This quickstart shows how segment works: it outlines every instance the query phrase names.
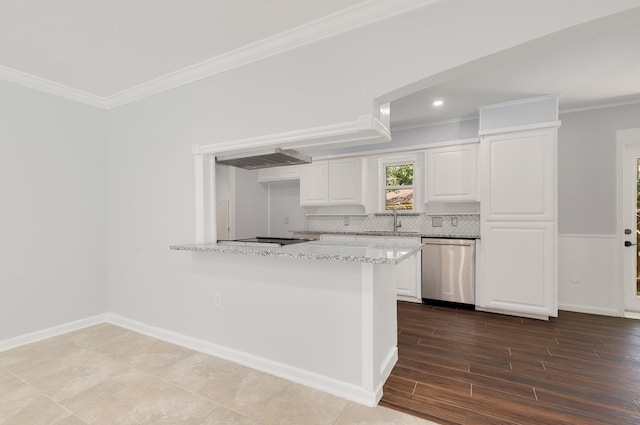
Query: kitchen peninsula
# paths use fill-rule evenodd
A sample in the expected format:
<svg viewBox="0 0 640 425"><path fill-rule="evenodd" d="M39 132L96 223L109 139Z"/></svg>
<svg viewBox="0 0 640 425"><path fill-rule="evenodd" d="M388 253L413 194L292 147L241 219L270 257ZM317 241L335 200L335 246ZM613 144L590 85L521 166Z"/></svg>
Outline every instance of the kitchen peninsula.
<svg viewBox="0 0 640 425"><path fill-rule="evenodd" d="M312 241L283 247L248 247L217 244L191 244L170 246L172 250L192 251L193 272L215 288L211 307L216 313L216 323L211 324L212 329L234 327L234 335L224 331L209 336L218 347L215 354L260 370L370 406L376 405L382 394L382 387L397 359L396 283L394 269L398 263L420 253L422 246L415 242L389 243L369 242Z"/></svg>

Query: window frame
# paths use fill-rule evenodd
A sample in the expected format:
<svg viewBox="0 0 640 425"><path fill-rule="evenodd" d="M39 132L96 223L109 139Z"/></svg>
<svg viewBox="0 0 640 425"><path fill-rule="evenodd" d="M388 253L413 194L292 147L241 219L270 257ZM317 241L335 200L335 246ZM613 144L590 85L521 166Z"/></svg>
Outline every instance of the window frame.
<svg viewBox="0 0 640 425"><path fill-rule="evenodd" d="M386 196L387 190L400 189L413 189L413 203L411 209L397 210L400 212L416 212L417 196L417 186L416 181L418 177L417 174L417 160L416 156L402 156L404 157L381 158L379 162L380 186L379 194L380 199L379 203L381 212L389 212L394 210L387 210L386 205ZM387 186L386 177L386 168L389 166L405 165L410 164L413 168L413 185L395 186Z"/></svg>

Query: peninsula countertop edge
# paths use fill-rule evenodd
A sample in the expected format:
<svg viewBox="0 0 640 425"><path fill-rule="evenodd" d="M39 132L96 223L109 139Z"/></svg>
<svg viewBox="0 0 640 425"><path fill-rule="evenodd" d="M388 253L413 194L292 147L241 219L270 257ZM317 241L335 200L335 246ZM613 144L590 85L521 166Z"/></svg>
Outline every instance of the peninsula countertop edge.
<svg viewBox="0 0 640 425"><path fill-rule="evenodd" d="M219 254L237 254L242 255L317 260L324 260L359 263L388 264L397 264L421 251L422 243L412 242L393 243L375 242L367 243L357 242L322 241L312 241L303 243L284 246L270 247L231 246L214 243L201 244L195 243L176 244L168 247L172 250Z"/></svg>

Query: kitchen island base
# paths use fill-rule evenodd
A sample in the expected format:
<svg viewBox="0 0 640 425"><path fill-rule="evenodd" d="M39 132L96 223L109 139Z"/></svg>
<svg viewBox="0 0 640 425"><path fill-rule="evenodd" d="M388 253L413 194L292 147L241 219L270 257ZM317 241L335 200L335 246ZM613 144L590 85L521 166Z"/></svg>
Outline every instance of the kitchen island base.
<svg viewBox="0 0 640 425"><path fill-rule="evenodd" d="M211 342L207 347L208 353L369 406L375 406L382 396L382 387L397 360L397 327L394 264L381 264L309 260L305 259L202 253L192 254L193 274L189 284L207 288L211 298L198 301L209 308L192 308L193 316L188 320L202 323L200 333L195 338Z"/></svg>

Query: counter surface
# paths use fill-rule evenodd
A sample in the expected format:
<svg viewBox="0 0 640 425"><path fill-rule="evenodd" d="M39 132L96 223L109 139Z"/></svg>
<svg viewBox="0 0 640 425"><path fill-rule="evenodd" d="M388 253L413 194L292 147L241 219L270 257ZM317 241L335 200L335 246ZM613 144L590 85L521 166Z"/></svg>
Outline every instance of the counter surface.
<svg viewBox="0 0 640 425"><path fill-rule="evenodd" d="M428 234L416 232L404 232L382 231L345 231L341 232L337 231L317 231L301 230L299 231L291 231L294 235L298 234L315 236L319 236L325 234L330 235L365 236L396 237L400 237L415 238L419 237L436 238L450 238L473 239L480 239L480 234L464 234L442 233L434 233Z"/></svg>
<svg viewBox="0 0 640 425"><path fill-rule="evenodd" d="M309 242L277 247L259 247L233 246L218 244L185 244L169 246L173 250L199 252L222 253L263 256L283 257L318 260L327 260L362 263L387 264L396 264L418 253L423 248L420 243L410 241L399 243L385 243L384 241L356 242L320 241Z"/></svg>

